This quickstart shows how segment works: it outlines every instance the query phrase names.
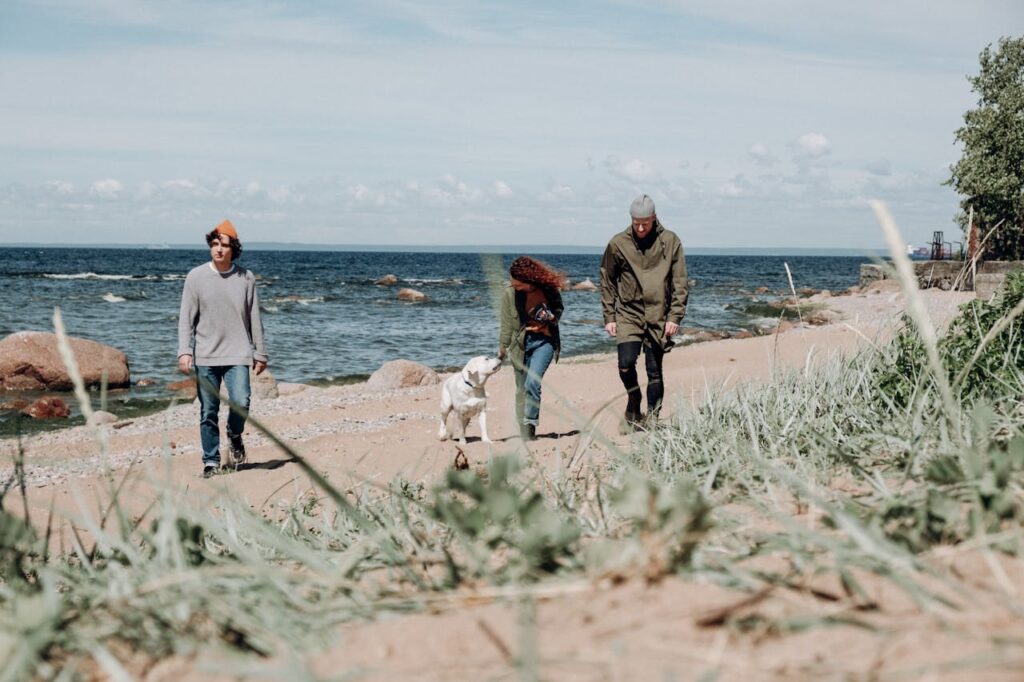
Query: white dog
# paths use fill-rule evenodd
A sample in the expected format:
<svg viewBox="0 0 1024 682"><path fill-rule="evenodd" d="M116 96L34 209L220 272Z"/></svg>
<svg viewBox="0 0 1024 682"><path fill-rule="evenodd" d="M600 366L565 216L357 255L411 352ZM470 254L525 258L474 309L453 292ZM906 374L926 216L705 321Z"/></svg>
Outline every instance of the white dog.
<svg viewBox="0 0 1024 682"><path fill-rule="evenodd" d="M447 417L453 410L458 417L462 428L459 440L461 444L466 444L466 430L471 418L479 414L479 419L483 442L491 442L487 432L486 421L486 407L487 395L484 387L488 378L499 370L501 363L500 359L478 356L471 359L460 372L448 378L442 386L439 438L446 441L450 435L447 426Z"/></svg>

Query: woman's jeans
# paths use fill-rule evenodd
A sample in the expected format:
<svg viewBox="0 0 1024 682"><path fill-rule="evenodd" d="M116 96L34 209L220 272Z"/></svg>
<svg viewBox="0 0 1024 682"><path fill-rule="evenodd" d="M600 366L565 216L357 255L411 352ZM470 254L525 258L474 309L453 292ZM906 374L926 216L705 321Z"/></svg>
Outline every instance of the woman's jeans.
<svg viewBox="0 0 1024 682"><path fill-rule="evenodd" d="M201 414L200 429L204 465L220 466L220 441L218 415L220 404L220 387L223 380L231 402L244 407L247 414L250 404L250 381L249 366L243 365L231 366L196 366L197 386ZM226 429L229 439L242 436L245 424L245 416L231 409L228 416Z"/></svg>
<svg viewBox="0 0 1024 682"><path fill-rule="evenodd" d="M555 350L551 337L541 333L527 332L524 345L524 367L515 367L516 395L516 411L517 421L521 424L537 425L539 420L542 378L554 356Z"/></svg>

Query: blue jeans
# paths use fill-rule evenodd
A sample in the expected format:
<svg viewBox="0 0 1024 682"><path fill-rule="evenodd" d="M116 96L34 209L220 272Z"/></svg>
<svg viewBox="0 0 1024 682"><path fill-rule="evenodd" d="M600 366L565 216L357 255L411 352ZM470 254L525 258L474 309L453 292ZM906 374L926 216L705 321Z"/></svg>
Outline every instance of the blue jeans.
<svg viewBox="0 0 1024 682"><path fill-rule="evenodd" d="M524 366L515 368L516 394L516 408L517 422L537 426L539 419L542 379L554 356L555 349L551 338L545 334L529 332L525 336L524 351Z"/></svg>
<svg viewBox="0 0 1024 682"><path fill-rule="evenodd" d="M220 466L220 439L218 417L220 402L220 388L222 380L226 386L229 398L234 403L243 407L248 411L251 397L249 367L245 365L231 366L196 366L197 388L200 405L200 427L203 464ZM245 417L231 408L227 421L227 434L229 438L240 437L244 431Z"/></svg>

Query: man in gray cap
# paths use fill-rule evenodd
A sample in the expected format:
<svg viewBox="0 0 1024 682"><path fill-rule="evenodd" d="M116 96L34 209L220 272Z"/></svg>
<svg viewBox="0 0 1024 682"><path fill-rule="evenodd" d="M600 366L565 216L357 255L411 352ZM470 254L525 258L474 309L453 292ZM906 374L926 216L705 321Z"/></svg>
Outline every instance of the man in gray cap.
<svg viewBox="0 0 1024 682"><path fill-rule="evenodd" d="M662 367L664 353L672 347L672 339L684 315L688 297L688 282L683 247L677 235L663 227L657 219L653 200L645 194L634 200L630 207L631 225L611 238L604 253L601 266L601 286L603 317L606 331L617 340L619 376L627 392L626 427L630 429L644 418L641 409L641 394L636 366L641 349L644 353L648 380L647 393L648 418L656 420L663 400L664 393Z"/></svg>

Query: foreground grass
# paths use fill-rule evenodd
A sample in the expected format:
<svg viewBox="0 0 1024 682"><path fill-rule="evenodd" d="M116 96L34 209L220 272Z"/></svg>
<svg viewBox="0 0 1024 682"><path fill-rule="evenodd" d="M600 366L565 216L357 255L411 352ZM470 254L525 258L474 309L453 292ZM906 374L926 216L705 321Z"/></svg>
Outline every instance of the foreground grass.
<svg viewBox="0 0 1024 682"><path fill-rule="evenodd" d="M83 532L68 539L73 551L53 553L46 522L25 518L16 479L5 488L0 515L0 680L140 677L161 658L221 651L258 660L328 647L339 623L454 604L461 593L523 599L568 581L655 583L670 576L718 584L748 593L747 606L777 591L809 596L812 606L777 614L736 607L707 618L707 625L747 633L783 634L836 625L871 628L881 582L924 610L944 613L954 622L968 589L934 560L944 550L1015 555L1020 552L1024 472L1024 415L1014 395L1004 391L994 398L962 386L951 403L925 367L893 398L878 381L893 363L890 349L778 374L771 383L708 396L702 406L648 432L635 435L629 453L608 447L609 458L578 472L549 474L520 453L493 459L486 472L452 471L433 488L403 480L340 490L291 452L310 478L311 490L294 500L255 511L224 496L202 501L165 485L146 513L134 518L123 509L117 482L111 480L108 505L71 521ZM1024 664L1024 643L1016 635L990 639L1000 665ZM516 659L525 678L536 677L536 659ZM1018 355L1019 339L999 351ZM1012 599L1002 605L1021 619Z"/></svg>

